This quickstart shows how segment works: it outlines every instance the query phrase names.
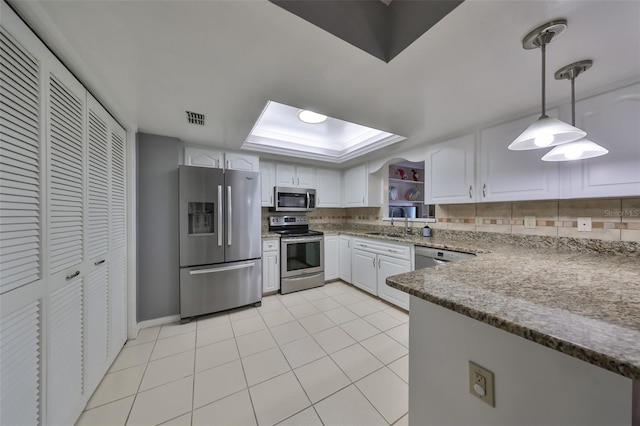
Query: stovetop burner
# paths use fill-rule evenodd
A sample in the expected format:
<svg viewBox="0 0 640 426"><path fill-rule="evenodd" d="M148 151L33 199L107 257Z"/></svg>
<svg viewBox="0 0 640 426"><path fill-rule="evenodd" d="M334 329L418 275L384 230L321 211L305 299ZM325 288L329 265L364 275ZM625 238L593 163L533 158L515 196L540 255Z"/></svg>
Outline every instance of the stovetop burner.
<svg viewBox="0 0 640 426"><path fill-rule="evenodd" d="M271 216L269 219L269 231L272 232L277 233L283 236L292 237L315 236L324 235L323 232L311 230L309 230L308 223L308 216L299 215L297 216Z"/></svg>

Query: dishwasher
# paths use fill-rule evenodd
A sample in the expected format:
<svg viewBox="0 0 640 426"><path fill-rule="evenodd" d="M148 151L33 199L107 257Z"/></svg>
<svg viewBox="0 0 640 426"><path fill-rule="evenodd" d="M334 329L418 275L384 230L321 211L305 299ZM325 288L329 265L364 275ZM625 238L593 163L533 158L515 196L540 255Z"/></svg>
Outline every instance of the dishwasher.
<svg viewBox="0 0 640 426"><path fill-rule="evenodd" d="M471 253L467 253L445 250L419 246L415 246L415 270L436 266L448 262L453 262L463 260L471 257L475 257L476 255Z"/></svg>

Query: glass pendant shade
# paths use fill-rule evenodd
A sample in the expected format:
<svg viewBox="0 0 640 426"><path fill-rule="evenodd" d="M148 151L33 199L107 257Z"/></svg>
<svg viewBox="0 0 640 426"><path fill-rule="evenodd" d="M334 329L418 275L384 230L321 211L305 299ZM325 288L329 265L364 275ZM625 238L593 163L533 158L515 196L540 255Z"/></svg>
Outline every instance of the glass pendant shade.
<svg viewBox="0 0 640 426"><path fill-rule="evenodd" d="M597 157L607 154L609 151L605 148L583 137L582 139L557 146L547 153L542 158L543 161L568 161L579 160Z"/></svg>
<svg viewBox="0 0 640 426"><path fill-rule="evenodd" d="M523 133L507 147L511 150L525 150L538 149L556 146L578 140L586 136L586 132L560 120L546 116L542 116L528 127Z"/></svg>

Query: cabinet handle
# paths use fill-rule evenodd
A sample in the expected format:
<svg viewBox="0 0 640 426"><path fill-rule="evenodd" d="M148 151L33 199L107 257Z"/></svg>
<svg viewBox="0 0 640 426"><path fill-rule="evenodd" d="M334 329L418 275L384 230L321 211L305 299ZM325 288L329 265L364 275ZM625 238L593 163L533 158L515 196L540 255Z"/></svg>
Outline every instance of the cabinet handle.
<svg viewBox="0 0 640 426"><path fill-rule="evenodd" d="M66 276L66 280L68 280L72 279L76 277L80 274L80 271L79 270L74 273L70 275L68 275Z"/></svg>
<svg viewBox="0 0 640 426"><path fill-rule="evenodd" d="M487 197L486 196L486 184L487 183L483 184L482 195L483 193L483 198Z"/></svg>
<svg viewBox="0 0 640 426"><path fill-rule="evenodd" d="M470 185L469 188L469 197L471 200L472 196L472 185Z"/></svg>
<svg viewBox="0 0 640 426"><path fill-rule="evenodd" d="M275 256L275 260L274 264L276 264L277 266L278 260L278 255Z"/></svg>
<svg viewBox="0 0 640 426"><path fill-rule="evenodd" d="M228 169L232 168L230 166L230 160L226 160L226 168Z"/></svg>
<svg viewBox="0 0 640 426"><path fill-rule="evenodd" d="M273 195L270 195L270 204L273 204Z"/></svg>
<svg viewBox="0 0 640 426"><path fill-rule="evenodd" d="M382 259L378 258L378 268L382 267L381 266L381 260Z"/></svg>
<svg viewBox="0 0 640 426"><path fill-rule="evenodd" d="M300 185L299 180L299 178L297 178L297 186L299 186Z"/></svg>
<svg viewBox="0 0 640 426"><path fill-rule="evenodd" d="M376 264L376 260L374 256L373 261L373 265L375 269Z"/></svg>
<svg viewBox="0 0 640 426"><path fill-rule="evenodd" d="M104 263L105 261L105 259L102 259L102 260L94 262L94 265L97 266Z"/></svg>
<svg viewBox="0 0 640 426"><path fill-rule="evenodd" d="M363 195L362 199L362 203L364 206L365 202L365 198Z"/></svg>
<svg viewBox="0 0 640 426"><path fill-rule="evenodd" d="M292 177L292 185L294 185L295 184L294 177Z"/></svg>

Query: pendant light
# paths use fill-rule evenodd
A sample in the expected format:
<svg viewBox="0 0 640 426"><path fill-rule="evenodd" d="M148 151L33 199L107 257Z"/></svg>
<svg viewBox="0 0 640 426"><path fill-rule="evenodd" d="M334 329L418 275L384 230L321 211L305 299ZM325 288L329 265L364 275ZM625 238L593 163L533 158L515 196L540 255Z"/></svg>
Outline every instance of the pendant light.
<svg viewBox="0 0 640 426"><path fill-rule="evenodd" d="M530 50L536 48L540 48L542 55L542 105L540 118L529 126L520 136L509 145L509 150L526 150L550 147L574 141L586 136L586 132L557 119L546 116L545 103L545 75L546 45L566 30L567 26L567 21L563 19L559 19L547 23L535 29L525 36L522 42L524 49Z"/></svg>
<svg viewBox="0 0 640 426"><path fill-rule="evenodd" d="M591 158L601 156L607 154L608 150L601 146L585 138L576 141L557 146L547 153L542 158L543 161L568 161ZM575 125L575 80L579 74L589 69L593 65L593 60L582 60L568 65L555 72L555 80L566 79L571 80L571 97L572 119L572 124Z"/></svg>

